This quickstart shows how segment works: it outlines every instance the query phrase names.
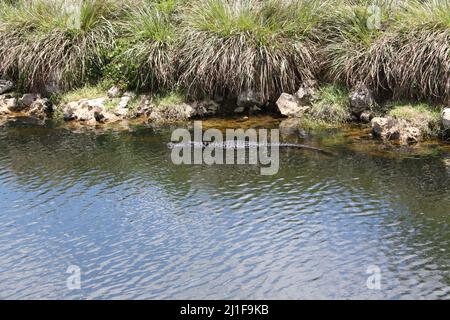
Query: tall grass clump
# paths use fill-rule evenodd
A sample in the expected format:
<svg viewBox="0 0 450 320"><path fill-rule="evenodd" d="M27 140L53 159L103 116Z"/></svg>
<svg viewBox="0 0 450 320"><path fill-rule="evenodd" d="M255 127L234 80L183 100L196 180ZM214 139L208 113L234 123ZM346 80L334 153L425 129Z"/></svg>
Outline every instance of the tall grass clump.
<svg viewBox="0 0 450 320"><path fill-rule="evenodd" d="M397 27L397 42L396 59L394 67L394 72L396 84L395 89L395 95L399 97L434 100L442 102L450 95L450 89L447 85L450 74L450 0L436 0L420 1L412 0L407 3L398 20Z"/></svg>
<svg viewBox="0 0 450 320"><path fill-rule="evenodd" d="M176 79L176 70L174 62L174 47L176 31L174 21L177 0L137 0L128 2L126 6L127 15L121 22L120 35L117 48L111 63L107 68L107 74L117 81L123 80L125 86L135 89L145 89L162 91L170 89L174 86Z"/></svg>
<svg viewBox="0 0 450 320"><path fill-rule="evenodd" d="M119 2L111 0L85 0L81 1L43 0L19 0L12 4L4 4L0 6L0 73L18 82L18 87L24 90L43 91L49 86L55 86L64 91L81 85L95 77L104 63L104 54L113 47L114 37L114 28L112 22L118 12Z"/></svg>
<svg viewBox="0 0 450 320"><path fill-rule="evenodd" d="M400 1L391 0L365 1L348 1L342 0L337 3L335 8L324 20L323 26L326 34L324 48L326 58L326 69L331 80L343 83L351 87L361 82L378 93L390 90L395 51L392 45L392 40L395 36L391 31L390 27L397 12L401 10Z"/></svg>
<svg viewBox="0 0 450 320"><path fill-rule="evenodd" d="M190 95L204 94L211 95L217 93L234 96L245 90L254 90L262 93L265 98L274 99L283 91L290 92L295 91L302 80L313 78L317 75L319 67L317 51L315 28L323 7L322 2L313 0L260 1L254 0L196 0L189 3L183 11L182 20L182 35L180 39L177 54L181 85L186 88Z"/></svg>
<svg viewBox="0 0 450 320"><path fill-rule="evenodd" d="M350 120L351 114L348 103L348 97L349 93L347 89L344 87L333 85L325 85L319 89L319 98L313 103L308 115L311 119L329 124L341 124Z"/></svg>

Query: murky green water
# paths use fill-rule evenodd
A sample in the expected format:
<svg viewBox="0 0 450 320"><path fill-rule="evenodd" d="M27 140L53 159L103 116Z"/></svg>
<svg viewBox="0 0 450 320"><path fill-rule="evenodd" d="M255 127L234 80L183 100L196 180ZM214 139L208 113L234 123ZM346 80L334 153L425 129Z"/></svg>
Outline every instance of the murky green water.
<svg viewBox="0 0 450 320"><path fill-rule="evenodd" d="M333 157L300 150L281 150L280 172L274 176L261 176L257 166L216 165L174 166L166 145L170 138L171 129L138 127L124 132L109 130L98 132L75 131L53 126L42 127L9 123L0 128L0 298L63 298L67 299L114 298L251 298L291 299L306 298L441 298L450 299L450 147L433 143L421 149L389 148L348 131L291 140L321 147L336 153ZM81 290L68 290L66 283L69 276L66 272L69 265L77 265L81 271ZM372 264L380 268L381 290L367 288L367 270Z"/></svg>

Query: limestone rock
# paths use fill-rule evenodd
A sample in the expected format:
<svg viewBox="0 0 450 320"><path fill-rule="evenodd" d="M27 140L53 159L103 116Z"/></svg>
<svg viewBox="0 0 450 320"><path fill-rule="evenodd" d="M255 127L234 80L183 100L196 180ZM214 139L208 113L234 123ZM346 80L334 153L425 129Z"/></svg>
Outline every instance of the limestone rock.
<svg viewBox="0 0 450 320"><path fill-rule="evenodd" d="M110 99L118 98L121 94L121 90L118 86L114 86L109 89L107 94Z"/></svg>
<svg viewBox="0 0 450 320"><path fill-rule="evenodd" d="M369 123L373 118L373 113L371 111L367 110L366 110L362 112L360 116L360 120L365 123Z"/></svg>
<svg viewBox="0 0 450 320"><path fill-rule="evenodd" d="M358 84L355 89L350 93L349 100L350 110L353 114L359 118L361 114L367 111L371 111L376 105L376 100L375 102L374 96L371 90L367 88L364 84Z"/></svg>
<svg viewBox="0 0 450 320"><path fill-rule="evenodd" d="M182 121L187 120L191 118L195 115L195 111L189 104L184 103L180 104L165 106L160 106L153 108L153 109L149 116L149 120L155 122L161 122Z"/></svg>
<svg viewBox="0 0 450 320"><path fill-rule="evenodd" d="M309 110L309 106L304 106L302 105L297 97L286 93L283 93L277 101L276 103L279 110L281 114L290 117L302 117L304 113L308 110Z"/></svg>
<svg viewBox="0 0 450 320"><path fill-rule="evenodd" d="M29 116L41 119L44 119L50 116L54 110L53 107L52 103L47 99L37 99L31 103L30 108L28 112Z"/></svg>
<svg viewBox="0 0 450 320"><path fill-rule="evenodd" d="M396 119L389 117L381 118L383 117L377 117L371 120L372 128L373 135L387 141L392 140L398 140L400 144L406 145L416 143L420 141L423 135L422 131L416 127L404 120Z"/></svg>
<svg viewBox="0 0 450 320"><path fill-rule="evenodd" d="M204 100L196 101L191 104L191 106L194 110L196 116L201 116L199 117L207 116L211 116L216 114L220 108L220 106L217 102L213 100L206 99Z"/></svg>
<svg viewBox="0 0 450 320"><path fill-rule="evenodd" d="M20 107L26 108L30 107L33 103L35 101L41 97L37 94L28 93L23 95L22 96L22 97L18 99L18 103L22 106Z"/></svg>

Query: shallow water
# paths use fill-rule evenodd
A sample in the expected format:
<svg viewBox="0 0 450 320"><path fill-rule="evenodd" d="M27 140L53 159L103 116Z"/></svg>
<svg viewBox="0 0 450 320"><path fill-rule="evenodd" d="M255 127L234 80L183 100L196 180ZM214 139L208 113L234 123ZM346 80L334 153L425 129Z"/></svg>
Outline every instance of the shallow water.
<svg viewBox="0 0 450 320"><path fill-rule="evenodd" d="M43 127L10 123L0 128L0 298L112 299L125 298L163 299L168 298L298 299L311 298L367 298L371 299L450 298L450 147L432 143L423 149L389 149L351 131L330 133L312 138L294 138L299 142L321 147L334 152L335 156L325 156L302 150L281 150L280 172L274 176L261 176L257 166L216 165L174 166L170 160L170 151L166 146L171 134L170 129L138 127L131 131L77 132L53 125ZM81 268L81 290L68 290L66 284L70 264ZM372 290L367 287L367 270L373 264L381 270L381 290Z"/></svg>

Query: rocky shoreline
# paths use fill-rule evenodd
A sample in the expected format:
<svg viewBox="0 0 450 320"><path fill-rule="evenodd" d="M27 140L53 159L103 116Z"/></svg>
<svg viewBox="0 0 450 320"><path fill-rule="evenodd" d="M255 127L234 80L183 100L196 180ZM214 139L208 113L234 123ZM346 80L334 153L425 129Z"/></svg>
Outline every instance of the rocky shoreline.
<svg viewBox="0 0 450 320"><path fill-rule="evenodd" d="M39 124L43 124L47 119L60 117L67 123L76 123L88 126L95 126L139 119L143 123L164 124L216 116L239 115L245 118L249 114L274 112L287 118L280 124L280 129L285 132L294 132L302 127L301 120L311 114L312 105L319 99L318 86L315 81L305 81L295 94L282 93L276 102L272 103L263 99L261 94L251 91L242 92L238 97L230 102L220 97L189 102L173 103L158 106L151 95L139 94L132 92L121 92L118 87L112 87L104 97L89 99L80 99L56 105L50 99L34 93L17 94L12 92L15 84L0 79L0 118L12 119L22 117L29 117ZM395 118L388 115L382 116L377 115L376 111L379 107L373 93L364 85L358 85L350 93L348 97L348 108L350 123L363 123L371 127L374 138L406 145L415 144L426 139L426 129L410 121ZM442 107L439 136L446 140L450 131L450 108Z"/></svg>

